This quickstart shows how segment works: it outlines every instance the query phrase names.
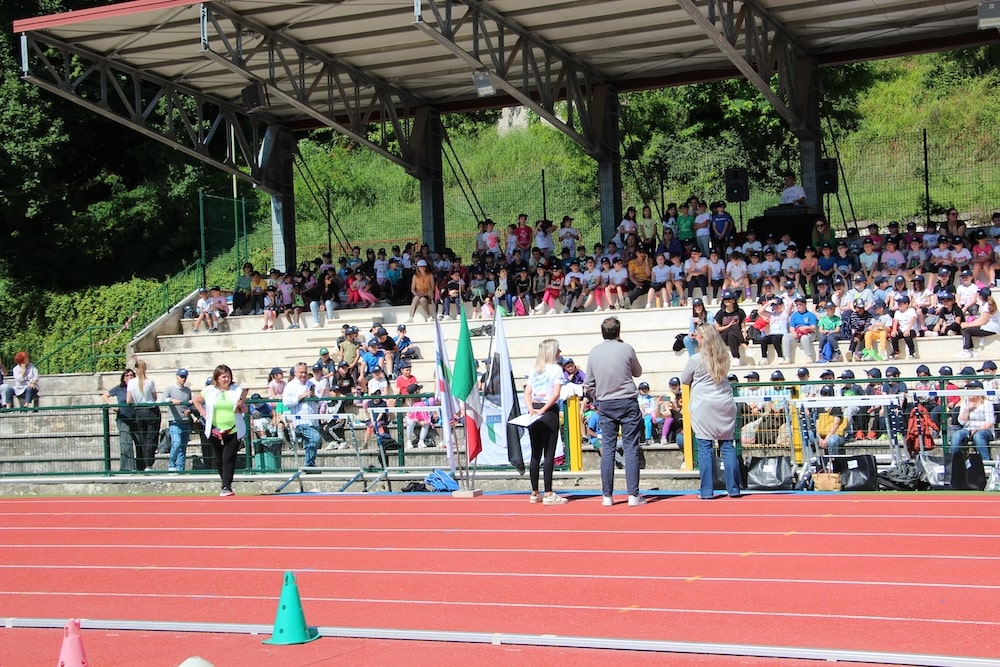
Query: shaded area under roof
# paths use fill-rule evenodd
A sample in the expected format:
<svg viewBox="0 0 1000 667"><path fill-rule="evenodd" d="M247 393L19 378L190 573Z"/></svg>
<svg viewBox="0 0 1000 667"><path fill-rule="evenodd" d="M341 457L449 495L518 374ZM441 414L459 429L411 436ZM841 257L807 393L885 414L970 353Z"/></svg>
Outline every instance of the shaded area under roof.
<svg viewBox="0 0 1000 667"><path fill-rule="evenodd" d="M330 81L340 94L328 96L325 116L346 118L358 110L343 100L364 100L376 88L387 88L400 116L410 116L416 106L430 106L449 113L519 103L501 91L494 97L479 98L471 78L473 67L416 27L412 0L306 0L302 1L232 0L220 4L180 0L138 0L131 2L14 22L14 32L40 35L203 93L222 102L240 106L242 91L256 79L294 88ZM689 14L693 6L712 14L703 1L688 5L670 0L499 0L491 2L423 3L423 22L435 23L434 10L450 10L455 44L467 53L479 53L485 62L487 45L505 54L506 61L486 63L490 71L522 72L522 60L541 60L557 69L572 61L592 80L621 91L659 87L740 76L733 63ZM977 30L977 0L933 2L922 0L764 0L753 4L734 2L738 18L743 5L771 18L783 37L820 65L1000 42L1000 32ZM272 96L266 111L267 120L303 130L323 124L300 106ZM223 40L244 57L238 69L207 56L203 49L202 14L207 10L215 24L211 40ZM547 95L545 84L522 76L515 82L527 96ZM293 60L273 47L275 43L291 45L300 57ZM744 51L750 30L733 38L733 46ZM483 13L500 17L498 22L477 22ZM337 71L360 74L349 78L336 76ZM553 81L572 75L555 71ZM235 17L231 24L218 17Z"/></svg>

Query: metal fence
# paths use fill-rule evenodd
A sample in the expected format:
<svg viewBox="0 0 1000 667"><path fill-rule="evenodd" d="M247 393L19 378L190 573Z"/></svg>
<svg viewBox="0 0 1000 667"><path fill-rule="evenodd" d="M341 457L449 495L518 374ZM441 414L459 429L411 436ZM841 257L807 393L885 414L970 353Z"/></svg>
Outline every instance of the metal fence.
<svg viewBox="0 0 1000 667"><path fill-rule="evenodd" d="M156 430L155 442L142 442L133 432L123 439L116 422L117 408L112 405L72 405L0 410L0 478L14 476L167 474L170 445L166 419L168 404L157 404L164 420ZM416 409L441 415L440 407L424 406L417 408L361 405L363 401L380 397L356 396L346 400L308 399L330 408L308 421L317 427L322 439L317 454L317 467L377 471L393 468L446 465L440 418L430 429L426 439L427 448L413 449L405 446L406 414ZM295 426L304 422L279 412L276 419L258 414L255 408L247 417L248 435L238 456L237 472L247 474L293 472L304 466L303 440L296 434ZM211 448L200 427L194 424L186 451L186 470L181 473L214 472L216 467ZM155 460L150 471L129 469L126 463L143 445L156 448ZM461 428L455 430L456 446L465 443ZM273 404L264 399L247 401L253 407ZM384 425L375 423L380 415L384 418Z"/></svg>
<svg viewBox="0 0 1000 667"><path fill-rule="evenodd" d="M737 446L744 457L788 455L799 464L824 451L817 447L815 426L818 413L829 408L838 408L843 422L841 429L844 439L843 454L874 454L882 461L895 461L899 455L899 448L906 449L906 432L911 411L919 405L925 408L937 428L930 434L933 445L949 452L957 443L959 407L962 397L971 394L983 395L1000 412L1000 393L992 388L971 391L957 388L955 383L973 379L990 380L988 376L964 376L960 378L914 378L842 379L796 383L737 383L735 391L738 408L737 429ZM833 387L833 396L828 399L819 395L822 386Z"/></svg>

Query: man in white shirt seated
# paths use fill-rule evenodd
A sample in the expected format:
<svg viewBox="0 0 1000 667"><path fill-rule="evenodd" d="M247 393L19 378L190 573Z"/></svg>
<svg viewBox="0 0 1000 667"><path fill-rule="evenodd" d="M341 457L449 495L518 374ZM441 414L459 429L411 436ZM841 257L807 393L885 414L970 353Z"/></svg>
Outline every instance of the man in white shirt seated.
<svg viewBox="0 0 1000 667"><path fill-rule="evenodd" d="M782 191L780 203L783 205L791 205L804 206L806 202L806 194L803 188L796 184L796 176L791 172L785 172L783 175L785 185L785 189Z"/></svg>

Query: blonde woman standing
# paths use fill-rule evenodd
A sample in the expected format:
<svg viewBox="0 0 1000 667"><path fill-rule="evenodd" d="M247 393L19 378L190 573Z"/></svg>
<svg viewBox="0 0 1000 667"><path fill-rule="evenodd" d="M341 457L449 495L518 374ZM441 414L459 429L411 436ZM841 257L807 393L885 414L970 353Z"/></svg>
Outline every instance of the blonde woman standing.
<svg viewBox="0 0 1000 667"><path fill-rule="evenodd" d="M698 449L701 499L710 499L714 497L713 483L715 455L715 441L719 442L724 468L726 489L731 498L741 496L738 476L739 466L733 441L737 411L728 377L731 355L713 323L701 323L695 329L694 336L698 344L699 351L690 357L681 375L681 383L690 387L690 417L695 443Z"/></svg>
<svg viewBox="0 0 1000 667"><path fill-rule="evenodd" d="M151 472L154 465L161 419L159 407L150 405L135 408L135 438L137 443L136 464L137 471ZM157 393L154 381L147 377L147 366L144 360L137 359L135 365L135 376L128 380L126 388L126 400L128 404L151 404L157 401Z"/></svg>
<svg viewBox="0 0 1000 667"><path fill-rule="evenodd" d="M565 504L567 499L554 493L552 487L555 452L559 433L559 422L558 403L562 386L564 381L562 368L558 364L560 352L558 340L549 338L540 343L534 368L529 375L525 390L525 400L529 414L539 416L528 428L531 450L529 470L532 492L529 499L532 504L540 501L546 505ZM539 495L539 467L543 466L544 496Z"/></svg>

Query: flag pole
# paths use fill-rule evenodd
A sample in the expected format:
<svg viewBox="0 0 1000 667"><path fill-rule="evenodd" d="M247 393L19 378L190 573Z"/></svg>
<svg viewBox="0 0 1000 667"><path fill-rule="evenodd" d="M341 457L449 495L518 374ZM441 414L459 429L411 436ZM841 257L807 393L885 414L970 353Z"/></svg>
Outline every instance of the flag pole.
<svg viewBox="0 0 1000 667"><path fill-rule="evenodd" d="M465 455L466 463L465 488L453 492L453 497L468 498L482 495L482 490L473 487L470 470L471 464L482 451L482 446L480 428L483 420L482 415L483 410L478 385L476 366L464 304L459 303L460 316L458 344L455 359L455 364L452 370L450 391L461 403L461 419L465 436Z"/></svg>

